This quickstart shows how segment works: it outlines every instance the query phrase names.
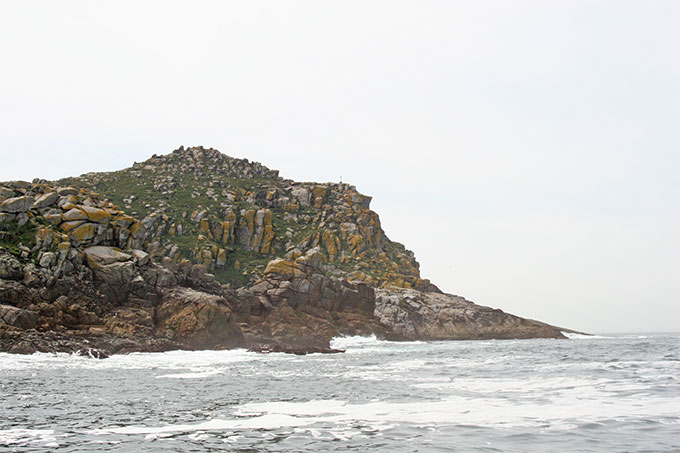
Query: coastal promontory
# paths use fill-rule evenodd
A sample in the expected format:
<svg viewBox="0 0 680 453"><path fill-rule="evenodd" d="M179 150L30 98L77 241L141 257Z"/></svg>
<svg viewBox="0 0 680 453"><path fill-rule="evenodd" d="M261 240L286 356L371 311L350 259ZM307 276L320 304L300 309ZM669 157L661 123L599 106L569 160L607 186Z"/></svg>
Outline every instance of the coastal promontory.
<svg viewBox="0 0 680 453"><path fill-rule="evenodd" d="M560 328L504 313L443 292L430 281L421 277L415 254L387 237L375 212L370 209L371 199L349 184L294 182L258 163L227 156L213 149L181 147L169 154L156 156L120 171L88 174L56 181L13 181L0 183L0 351L17 353L48 352L78 352L99 357L117 353L179 349L221 349L245 347L260 351L330 352L329 339L343 335L372 335L389 340L440 340L533 338L564 338Z"/></svg>

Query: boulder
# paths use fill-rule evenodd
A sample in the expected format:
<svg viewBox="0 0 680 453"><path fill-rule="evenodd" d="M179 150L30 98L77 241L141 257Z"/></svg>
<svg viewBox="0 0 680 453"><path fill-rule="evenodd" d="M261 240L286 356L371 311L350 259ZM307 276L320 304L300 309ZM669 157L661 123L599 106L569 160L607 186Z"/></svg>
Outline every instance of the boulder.
<svg viewBox="0 0 680 453"><path fill-rule="evenodd" d="M275 274L285 278L301 277L305 275L305 271L304 266L292 261L290 261L283 259L276 259L269 261L264 272L264 276Z"/></svg>
<svg viewBox="0 0 680 453"><path fill-rule="evenodd" d="M139 266L143 266L148 263L150 259L150 255L147 253L141 250L132 250L131 252L134 260L137 265Z"/></svg>
<svg viewBox="0 0 680 453"><path fill-rule="evenodd" d="M52 252L46 252L44 253L43 253L39 261L39 263L40 267L45 268L49 268L54 262L56 258L56 254Z"/></svg>
<svg viewBox="0 0 680 453"><path fill-rule="evenodd" d="M70 195L66 196L61 196L57 204L58 207L65 211L78 207L78 197L74 195Z"/></svg>
<svg viewBox="0 0 680 453"><path fill-rule="evenodd" d="M125 301L136 284L138 280L135 280L138 276L134 263L130 261L125 262L116 262L111 264L89 267L93 270L95 277L95 284L98 290L107 297L108 301L117 304L121 303ZM90 260L87 266L91 266Z"/></svg>
<svg viewBox="0 0 680 453"><path fill-rule="evenodd" d="M59 225L62 221L62 213L56 210L50 210L50 211L44 214L43 215L43 216L47 221L53 225Z"/></svg>
<svg viewBox="0 0 680 453"><path fill-rule="evenodd" d="M4 187L0 187L0 201L15 197L16 193L12 190L8 188Z"/></svg>
<svg viewBox="0 0 680 453"><path fill-rule="evenodd" d="M79 190L73 187L61 187L57 189L57 191L58 195L63 197L68 196L73 196L78 194Z"/></svg>
<svg viewBox="0 0 680 453"><path fill-rule="evenodd" d="M0 305L0 322L4 323L8 325L22 329L32 329L36 327L38 316L36 312L22 309L7 305Z"/></svg>
<svg viewBox="0 0 680 453"><path fill-rule="evenodd" d="M26 212L32 207L34 203L34 199L29 196L22 196L20 197L8 198L0 203L0 212L13 213L21 213Z"/></svg>
<svg viewBox="0 0 680 453"><path fill-rule="evenodd" d="M291 194L297 199L300 205L306 207L310 206L310 200L311 194L306 188L302 187L296 187L291 190Z"/></svg>
<svg viewBox="0 0 680 453"><path fill-rule="evenodd" d="M81 208L87 216L88 221L96 223L107 223L112 220L112 215L106 210L94 207L86 206L81 206Z"/></svg>
<svg viewBox="0 0 680 453"><path fill-rule="evenodd" d="M73 229L70 235L71 239L79 243L85 242L94 238L96 233L96 225L91 223L85 223Z"/></svg>
<svg viewBox="0 0 680 453"><path fill-rule="evenodd" d="M66 221L60 224L59 226L63 231L68 232L84 224L86 220L76 220L72 221Z"/></svg>
<svg viewBox="0 0 680 453"><path fill-rule="evenodd" d="M86 220L88 217L85 212L81 209L77 208L73 208L62 214L63 221L69 221Z"/></svg>
<svg viewBox="0 0 680 453"><path fill-rule="evenodd" d="M106 265L118 262L130 261L134 256L123 252L119 248L104 246L94 246L84 249L83 252L88 262L88 266L93 269Z"/></svg>
<svg viewBox="0 0 680 453"><path fill-rule="evenodd" d="M48 192L38 197L33 205L33 209L37 209L50 207L56 205L59 198L59 195L55 192Z"/></svg>
<svg viewBox="0 0 680 453"><path fill-rule="evenodd" d="M15 220L17 223L19 227L21 227L27 224L30 218L27 212L21 212L17 214Z"/></svg>
<svg viewBox="0 0 680 453"><path fill-rule="evenodd" d="M96 285L99 290L113 303L120 303L124 301L137 283L138 272L135 265L132 261L132 256L114 247L96 246L86 248L83 252L87 262L88 267L94 272Z"/></svg>

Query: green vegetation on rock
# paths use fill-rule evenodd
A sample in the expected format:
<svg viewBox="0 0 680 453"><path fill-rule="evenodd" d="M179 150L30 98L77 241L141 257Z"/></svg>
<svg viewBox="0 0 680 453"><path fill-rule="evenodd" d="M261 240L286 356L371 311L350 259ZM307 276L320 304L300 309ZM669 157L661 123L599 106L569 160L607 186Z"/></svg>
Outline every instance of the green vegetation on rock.
<svg viewBox="0 0 680 453"><path fill-rule="evenodd" d="M431 284L419 276L418 265L412 254L400 244L391 241L384 235L378 216L368 208L371 198L361 194L351 185L339 183L301 183L281 178L277 172L258 163L226 156L213 149L195 148L180 148L167 155L156 156L121 171L88 174L58 181L62 185L86 189L111 202L126 214L140 220L146 231L143 247L156 259L165 256L177 261L185 259L202 264L222 282L240 286L258 279L269 260L305 253L316 246L321 250L324 273L364 281L374 286L418 287L427 288Z"/></svg>

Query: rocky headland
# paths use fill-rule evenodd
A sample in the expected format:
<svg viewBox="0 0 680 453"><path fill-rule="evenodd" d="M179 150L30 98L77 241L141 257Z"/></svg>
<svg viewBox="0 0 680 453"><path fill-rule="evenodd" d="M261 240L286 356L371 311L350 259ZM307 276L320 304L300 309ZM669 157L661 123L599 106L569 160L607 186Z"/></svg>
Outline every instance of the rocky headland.
<svg viewBox="0 0 680 453"><path fill-rule="evenodd" d="M77 352L99 358L118 353L180 349L222 349L244 347L263 352L330 352L330 338L343 335L370 335L393 340L563 338L563 329L474 304L461 297L442 293L433 283L421 277L413 252L386 237L377 214L370 209L371 198L342 183L303 183L281 178L277 172L245 159L234 159L212 149L182 147L167 155L155 156L122 171L87 174L58 181L0 182L0 351L13 353L52 352Z"/></svg>

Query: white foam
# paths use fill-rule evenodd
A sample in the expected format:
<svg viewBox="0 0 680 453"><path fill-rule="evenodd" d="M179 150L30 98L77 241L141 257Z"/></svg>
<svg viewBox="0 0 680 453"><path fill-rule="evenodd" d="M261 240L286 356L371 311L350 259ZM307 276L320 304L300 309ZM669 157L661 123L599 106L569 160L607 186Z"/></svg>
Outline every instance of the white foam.
<svg viewBox="0 0 680 453"><path fill-rule="evenodd" d="M315 422L313 418L300 418L282 414L268 414L263 416L237 419L213 419L197 424L185 424L169 425L157 427L145 426L131 426L107 429L99 429L88 431L88 434L98 435L115 434L131 434L158 435L182 432L229 430L259 429L270 430L287 427L296 427L309 425Z"/></svg>
<svg viewBox="0 0 680 453"><path fill-rule="evenodd" d="M6 430L0 430L0 445L6 445L21 444L29 442L34 443L46 442L47 443L55 444L56 438L54 435L54 430L28 429L10 429Z"/></svg>
<svg viewBox="0 0 680 453"><path fill-rule="evenodd" d="M298 433L307 432L314 437L323 438L329 435L334 438L345 439L367 432L374 432L388 430L399 424L408 423L418 426L474 425L504 429L521 427L570 430L582 423L595 423L603 419L619 419L646 417L659 419L671 417L678 420L677 408L680 404L680 397L670 398L658 398L646 397L643 405L638 395L623 398L619 397L612 401L588 398L576 399L570 395L557 398L551 403L489 397L475 398L452 396L439 400L410 402L406 403L379 401L353 404L340 400L315 400L304 402L271 402L246 404L238 408L232 419L213 419L197 424L181 424L156 427L144 426L135 426L89 431L94 435L126 434L160 435L170 433L202 433L213 430L274 429L289 428ZM332 425L331 429L320 428L320 425ZM364 428L356 429L357 421Z"/></svg>
<svg viewBox="0 0 680 453"><path fill-rule="evenodd" d="M580 339L589 340L604 339L611 338L611 337L596 335L589 335L562 331L561 333L566 337L569 339Z"/></svg>
<svg viewBox="0 0 680 453"><path fill-rule="evenodd" d="M191 373L166 374L155 377L157 378L188 379L197 379L204 378L216 375L222 373L222 370L216 369L207 370Z"/></svg>
<svg viewBox="0 0 680 453"><path fill-rule="evenodd" d="M345 350L349 354L359 353L363 354L377 352L385 352L396 349L403 351L419 347L428 343L420 341L399 342L393 341L381 340L377 339L375 335L369 336L350 336L336 337L331 340L330 345L333 348Z"/></svg>
<svg viewBox="0 0 680 453"><path fill-rule="evenodd" d="M0 353L0 370L70 369L123 369L127 370L138 369L181 369L227 365L240 362L268 360L273 362L281 358L269 357L249 352L244 349L231 350L217 351L208 350L202 351L183 351L179 350L160 353L134 353L122 355L114 355L106 359L96 359L72 354L60 353L35 353L31 355L25 355Z"/></svg>
<svg viewBox="0 0 680 453"><path fill-rule="evenodd" d="M410 360L395 362L388 365L389 369L393 371L409 371L428 367L427 361L415 359L417 360Z"/></svg>
<svg viewBox="0 0 680 453"><path fill-rule="evenodd" d="M380 340L378 340L375 335L370 336L350 336L336 337L331 340L330 344L331 348L340 349L346 349L344 350L365 346L374 346L387 342Z"/></svg>

